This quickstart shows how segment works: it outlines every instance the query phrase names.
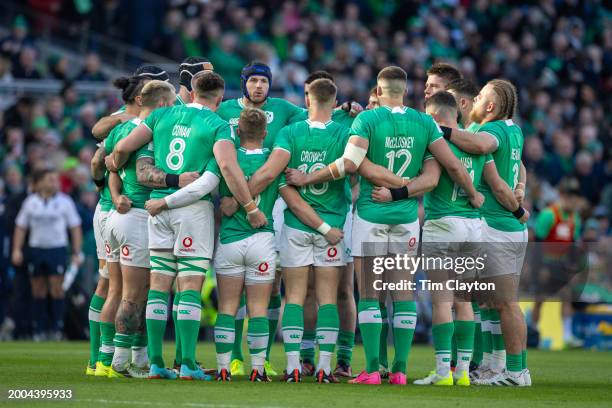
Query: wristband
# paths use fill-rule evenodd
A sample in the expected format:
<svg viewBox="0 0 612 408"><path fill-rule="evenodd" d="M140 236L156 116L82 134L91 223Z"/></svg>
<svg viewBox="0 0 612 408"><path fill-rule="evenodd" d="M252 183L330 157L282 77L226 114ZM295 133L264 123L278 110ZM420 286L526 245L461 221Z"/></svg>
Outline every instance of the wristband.
<svg viewBox="0 0 612 408"><path fill-rule="evenodd" d="M174 187L178 188L179 186L179 176L174 174L171 174L167 173L165 177L165 183L167 187Z"/></svg>
<svg viewBox="0 0 612 408"><path fill-rule="evenodd" d="M247 213L247 214L251 214L257 212L258 210L257 205L254 200L251 199L250 201L243 205L243 207Z"/></svg>
<svg viewBox="0 0 612 408"><path fill-rule="evenodd" d="M452 133L452 128L444 126L440 126L441 129L443 133L443 136L445 139L450 141Z"/></svg>
<svg viewBox="0 0 612 408"><path fill-rule="evenodd" d="M396 201L409 198L409 192L407 186L402 186L404 187L390 189L390 192L392 197L392 201Z"/></svg>
<svg viewBox="0 0 612 408"><path fill-rule="evenodd" d="M515 218L519 219L524 215L526 211L525 210L522 206L519 206L519 208L513 212L512 213Z"/></svg>
<svg viewBox="0 0 612 408"><path fill-rule="evenodd" d="M97 187L104 187L105 185L105 179L104 177L101 179L93 179L94 183Z"/></svg>
<svg viewBox="0 0 612 408"><path fill-rule="evenodd" d="M331 230L331 226L325 222L324 222L316 229L321 235L325 235Z"/></svg>

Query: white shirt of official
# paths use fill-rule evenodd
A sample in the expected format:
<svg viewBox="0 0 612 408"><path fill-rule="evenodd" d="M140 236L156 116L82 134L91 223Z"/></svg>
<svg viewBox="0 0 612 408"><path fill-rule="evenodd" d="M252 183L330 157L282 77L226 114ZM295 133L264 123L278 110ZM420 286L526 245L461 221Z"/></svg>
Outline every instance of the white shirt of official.
<svg viewBox="0 0 612 408"><path fill-rule="evenodd" d="M24 202L16 219L16 225L25 229L29 229L29 246L33 248L38 248L47 249L64 247L68 245L68 238L67 229L79 226L81 225L81 219L73 201L68 195L61 193L57 193L53 196L45 200L37 193L33 193L28 196Z"/></svg>

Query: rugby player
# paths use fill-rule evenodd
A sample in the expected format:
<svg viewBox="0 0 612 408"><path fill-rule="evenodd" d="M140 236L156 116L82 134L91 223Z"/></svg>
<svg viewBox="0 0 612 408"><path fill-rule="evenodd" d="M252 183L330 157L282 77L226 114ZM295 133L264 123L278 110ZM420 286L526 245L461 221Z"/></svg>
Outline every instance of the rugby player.
<svg viewBox="0 0 612 408"><path fill-rule="evenodd" d="M289 206L285 213L285 223L283 227L280 254L286 292L286 302L283 315L282 329L287 357L286 382L301 382L300 346L304 330L303 308L308 286L308 276L312 265L315 278L315 295L318 306L316 336L319 347L319 358L316 377L319 383L338 383L332 372L331 360L338 337L339 323L337 304L337 292L342 268L345 264L341 230L345 221L349 203L347 199L345 179L305 187L298 193L317 214L317 224L301 222L300 210L294 205L296 190L289 187L281 188L281 194ZM343 151L348 139L348 128L331 121L332 112L336 105L336 87L330 79L318 79L309 84L309 92L306 100L309 113L309 119L284 128L279 134L274 146L285 150L289 155L289 167L311 172L326 166Z"/></svg>
<svg viewBox="0 0 612 408"><path fill-rule="evenodd" d="M244 95L240 98L224 101L219 108L218 113L221 118L229 122L232 127L237 126L241 111L246 107L253 107L262 109L265 113L267 118L267 134L264 141L264 148L272 149L276 136L281 129L290 123L300 118L304 110L282 99L269 97L269 91L272 84L272 73L269 66L261 62L254 61L246 65L241 72L241 88ZM276 333L281 304L280 285L280 273L277 273L270 301L268 314L270 331L267 351L266 372L270 375L278 374L271 365L269 355ZM241 375L245 374L243 363L242 348L242 335L246 310L244 296L236 317L236 329L235 342L232 356L231 371L232 375ZM259 171L259 176L249 183L251 193L256 196L275 180L282 169L279 169L275 174ZM286 206L280 198L276 204L273 214L277 243L277 248L280 244L280 232L283 224L282 215Z"/></svg>
<svg viewBox="0 0 612 408"><path fill-rule="evenodd" d="M526 249L527 235L526 227L518 220L526 211L521 207L515 212L509 211L494 197L490 187L483 185L481 190L487 199L480 211L484 219L482 234L482 240L487 243L488 262L481 280L496 283L497 290L492 294L491 305L498 312L506 353L506 368L500 373L488 372L473 382L476 384L519 386L527 386L531 384L530 374L526 363L526 327L523 314L516 299L519 280ZM443 127L444 136L464 151L479 154L491 154L499 174L512 190L516 189L521 179L523 136L521 129L512 120L516 111L517 99L516 88L508 81L501 79L490 80L482 89L476 98L471 114L471 119L480 125L475 133Z"/></svg>
<svg viewBox="0 0 612 408"><path fill-rule="evenodd" d="M109 173L106 187L112 203L107 214L100 213L97 224L99 233L104 246L108 276L108 294L100 310L99 319L101 342L100 351L98 355L99 364L96 364L94 376L108 377L114 353L115 321L116 313L121 301L122 291L122 279L118 253L111 250L108 227L108 220L112 212L126 213L130 209L131 204L127 197L121 195L121 181L117 173ZM134 117L139 114L140 108L135 100L141 88L143 79L136 77L130 78L118 78L114 83L122 92L122 98L125 104L125 114L130 117ZM104 174L105 168L104 158L106 154L105 147L101 145L92 159L93 170L96 175ZM106 197L103 189L102 200Z"/></svg>
<svg viewBox="0 0 612 408"><path fill-rule="evenodd" d="M109 377L147 377L149 369L146 349L147 341L145 330L145 307L149 283L150 265L148 243L148 214L144 208L145 201L149 198L151 188L139 183L137 161L144 157L153 158L153 150L146 145L132 154L118 173L122 182L121 194L130 201L130 210L125 213L114 212L110 217L107 225L111 251L119 255L122 279L122 297L115 320L116 333L114 342L115 350ZM115 127L103 143L107 154L111 153L116 145L156 109L174 104L176 95L172 86L164 81L152 81L145 85L141 79L135 87L139 95L134 99L140 110L138 117ZM130 348L132 352L132 360L130 365Z"/></svg>

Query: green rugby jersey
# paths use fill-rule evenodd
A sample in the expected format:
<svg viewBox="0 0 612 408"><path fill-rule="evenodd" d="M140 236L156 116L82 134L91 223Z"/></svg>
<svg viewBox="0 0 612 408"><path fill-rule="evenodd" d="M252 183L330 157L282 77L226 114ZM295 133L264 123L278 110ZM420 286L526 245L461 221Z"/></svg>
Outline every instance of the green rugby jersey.
<svg viewBox="0 0 612 408"><path fill-rule="evenodd" d="M297 169L307 173L311 173L326 167L343 154L348 138L348 128L331 121L323 123L306 120L289 125L280 132L275 143L275 148L285 149L291 156L287 167ZM344 224L350 201L347 196L346 188L347 184L346 180L341 179L324 183L305 186L299 189L300 195L319 215L330 226L342 229ZM311 232L317 232L305 225L288 209L285 209L285 224L290 227L304 231ZM280 185L284 185L283 178Z"/></svg>
<svg viewBox="0 0 612 408"><path fill-rule="evenodd" d="M523 145L523 135L521 129L511 119L494 121L486 123L479 127L477 131L488 133L496 139L498 143L498 147L494 152L487 156L486 162L494 161L498 172L500 176L508 185L513 191L518 183L520 170ZM527 226L522 224L507 210L497 201L490 188L486 183L482 183L479 188L485 198L484 205L480 208L480 212L486 221L488 225L497 230L509 232L523 231Z"/></svg>
<svg viewBox="0 0 612 408"><path fill-rule="evenodd" d="M442 137L442 132L431 116L407 107L394 107L383 106L378 108L360 113L355 120L349 134L354 135L367 139L369 143L367 158L375 164L385 167L399 176L405 178L412 178L417 176L421 170L428 151L428 146ZM360 183L360 195L357 201L357 211L360 217L369 222L383 224L404 224L414 222L418 215L418 203L416 199L408 199L385 203L377 203L372 200L371 193L374 186L369 181L362 177ZM437 143L446 143L443 140Z"/></svg>
<svg viewBox="0 0 612 408"><path fill-rule="evenodd" d="M446 170L443 168L437 185L435 189L425 194L424 200L425 220L433 220L448 216L468 218L479 218L480 214L478 210L472 207L465 191L457 184L452 179ZM474 186L478 186L481 182L481 179L486 159L484 155L471 154L463 151L452 143L448 143L450 149L465 167L473 182Z"/></svg>
<svg viewBox="0 0 612 408"><path fill-rule="evenodd" d="M212 168L210 162L214 163L213 145L218 141L227 140L235 144L235 138L232 128L213 111L197 103L191 103L184 105L159 108L152 112L143 123L152 131L155 165L167 173L178 175L185 172L195 171L201 174L206 170L213 171L216 165ZM162 198L174 192L178 188L168 187L153 189L151 198ZM205 195L202 200L210 200L210 195Z"/></svg>
<svg viewBox="0 0 612 408"><path fill-rule="evenodd" d="M221 223L220 236L221 243L226 244L244 239L261 232L269 232L274 233L272 213L278 194L279 177L271 183L266 189L255 198L255 202L266 217L269 223L265 226L257 229L252 228L248 221L246 211L241 207L233 216L229 217L223 216ZM237 156L240 167L243 171L247 180L266 162L270 154L270 150L265 148L262 149L250 150L240 147L237 151ZM231 192L222 178L219 189L221 196L232 196Z"/></svg>
<svg viewBox="0 0 612 408"><path fill-rule="evenodd" d="M132 207L144 209L145 202L150 198L151 189L138 183L136 171L136 164L137 160L143 157L148 157L153 158L153 154L151 142L131 154L128 160L121 169L119 169L118 173L122 181L122 194L128 197L132 202ZM104 145L107 155L111 153L118 142L128 136L131 131L141 123L140 118L134 118L115 127L104 141Z"/></svg>
<svg viewBox="0 0 612 408"><path fill-rule="evenodd" d="M276 137L281 129L294 121L294 117L302 114L303 109L283 99L277 98L267 98L266 102L260 109L265 112L267 119L267 134L264 141L264 148L272 149ZM241 98L223 101L220 106L217 112L221 118L229 122L231 126L235 128L238 124L240 114L245 107ZM236 144L238 149L239 143Z"/></svg>

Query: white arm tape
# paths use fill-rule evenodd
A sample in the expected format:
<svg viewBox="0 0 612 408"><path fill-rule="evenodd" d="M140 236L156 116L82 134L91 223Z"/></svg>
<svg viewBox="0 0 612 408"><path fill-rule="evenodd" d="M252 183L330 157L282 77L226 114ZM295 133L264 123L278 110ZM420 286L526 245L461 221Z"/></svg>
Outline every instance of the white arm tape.
<svg viewBox="0 0 612 408"><path fill-rule="evenodd" d="M212 172L206 171L203 175L193 182L170 195L165 197L168 208L177 208L186 206L194 203L201 199L204 196L210 193L218 184L220 180L218 176Z"/></svg>
<svg viewBox="0 0 612 408"><path fill-rule="evenodd" d="M367 150L349 142L346 146L344 151L343 158L349 160L354 163L358 168L367 154Z"/></svg>
<svg viewBox="0 0 612 408"><path fill-rule="evenodd" d="M323 222L318 228L317 226L317 230L321 235L325 235L331 230L331 226L325 222Z"/></svg>
<svg viewBox="0 0 612 408"><path fill-rule="evenodd" d="M338 179L344 178L346 173L345 170L344 161L344 157L340 157L334 162L338 171L338 175L339 175ZM334 177L334 175L332 172L332 177Z"/></svg>

